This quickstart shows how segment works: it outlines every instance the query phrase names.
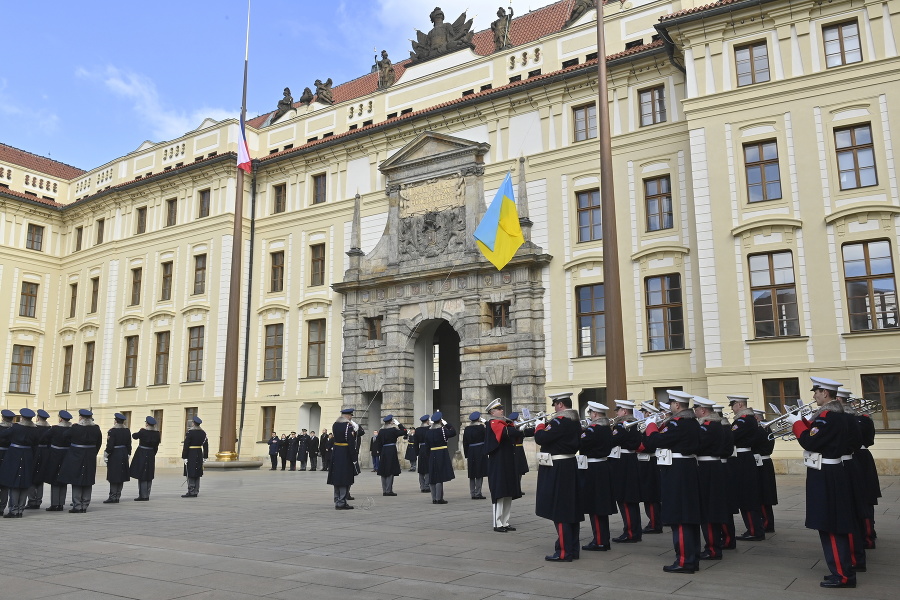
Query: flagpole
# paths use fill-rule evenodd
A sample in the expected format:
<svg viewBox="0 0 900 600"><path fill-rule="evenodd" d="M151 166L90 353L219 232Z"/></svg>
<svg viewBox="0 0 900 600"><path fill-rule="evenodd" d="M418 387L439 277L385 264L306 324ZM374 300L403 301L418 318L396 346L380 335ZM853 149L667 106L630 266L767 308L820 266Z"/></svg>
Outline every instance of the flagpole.
<svg viewBox="0 0 900 600"><path fill-rule="evenodd" d="M216 455L217 461L230 461L237 460L238 456L235 450L236 442L236 427L239 337L241 293L241 280L243 249L243 214L244 170L236 166L236 183L230 277L230 288L227 318L226 353L223 377L223 393L221 411L219 450ZM240 126L243 127L246 115L250 21L250 0L248 0L247 23Z"/></svg>

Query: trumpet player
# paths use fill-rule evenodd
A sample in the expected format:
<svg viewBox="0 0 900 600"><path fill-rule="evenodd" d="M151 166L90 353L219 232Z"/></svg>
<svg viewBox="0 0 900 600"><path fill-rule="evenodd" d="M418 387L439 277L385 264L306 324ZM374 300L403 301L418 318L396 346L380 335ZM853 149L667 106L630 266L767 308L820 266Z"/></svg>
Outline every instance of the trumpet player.
<svg viewBox="0 0 900 600"><path fill-rule="evenodd" d="M755 455L761 456L758 468L760 488L762 525L765 533L774 533L774 518L773 507L778 504L776 475L771 456L775 446L775 438L770 427L764 426L765 412L754 408L755 417L760 424L756 441L753 447Z"/></svg>
<svg viewBox="0 0 900 600"><path fill-rule="evenodd" d="M443 420L442 413L438 411L431 416L432 426L426 433L425 440L429 450L429 483L433 504L448 504L444 497L443 483L455 479L453 467L447 444L449 439L457 435L456 431L452 425Z"/></svg>
<svg viewBox="0 0 900 600"><path fill-rule="evenodd" d="M383 425L376 438L376 445L380 453L380 459L377 472L381 479L383 491L383 496L397 496L393 489L394 477L400 475L401 469L396 446L397 440L406 435L407 429L395 419L390 413L383 418Z"/></svg>
<svg viewBox="0 0 900 600"><path fill-rule="evenodd" d="M760 541L766 539L761 512L762 500L760 492L758 468L753 449L759 433L759 424L752 409L748 407L748 396L729 395L727 397L735 418L732 424L732 434L736 453L729 461L732 485L732 499L737 502L732 507L733 513L738 510L742 516L746 529L744 533L735 539L744 541Z"/></svg>
<svg viewBox="0 0 900 600"><path fill-rule="evenodd" d="M695 415L700 425L700 442L697 454L700 496L701 529L705 543L705 547L699 556L700 560L722 560L722 539L721 534L722 526L731 516L728 500L728 489L720 484L727 480L728 472L727 464L722 462L721 457L731 455L731 449L727 447L726 436L720 419L713 410L714 401L699 396L693 398Z"/></svg>
<svg viewBox="0 0 900 600"><path fill-rule="evenodd" d="M480 411L474 411L469 416L470 424L464 429L462 440L463 452L467 462L467 473L470 485L470 498L475 499L486 499L482 493L483 478L487 475L487 458L485 454L485 441L486 429Z"/></svg>
<svg viewBox="0 0 900 600"><path fill-rule="evenodd" d="M593 401L589 401L587 411L589 423L582 433L578 452L587 458L587 469L577 471L580 477L579 486L583 508L583 512L587 514L590 521L593 535L592 540L580 549L588 551L608 551L610 547L609 515L617 513L616 501L612 493L612 477L608 461L608 455L613 446L612 435L609 420L606 416L607 406Z"/></svg>
<svg viewBox="0 0 900 600"><path fill-rule="evenodd" d="M642 529L640 512L641 492L640 468L638 462L637 451L641 444L641 434L636 425L627 428L625 424L636 420L633 414L635 403L628 400L615 400L617 425L612 429L613 447L609 454L614 494L623 522L623 533L611 541L619 543L636 543L642 541Z"/></svg>
<svg viewBox="0 0 900 600"><path fill-rule="evenodd" d="M503 407L499 399L495 399L484 410L491 417L488 421L484 447L487 460L488 483L493 507L493 531L500 533L517 530L509 524L512 500L522 497L520 479L516 465L515 450L516 446L523 438L523 434L514 425L513 421L505 417Z"/></svg>
<svg viewBox="0 0 900 600"><path fill-rule="evenodd" d="M875 443L875 424L861 402L855 406L855 418L859 424L861 438L861 444L859 448L854 454L855 458L865 474L866 487L868 502L865 507L865 515L863 523L864 545L866 549L875 549L877 537L874 526L874 506L878 504L878 500L881 496L880 483L874 460L869 447ZM848 401L859 400L848 397Z"/></svg>
<svg viewBox="0 0 900 600"><path fill-rule="evenodd" d="M851 489L855 507L855 513L857 517L856 526L848 538L851 554L851 565L856 572L866 571L866 563L865 544L863 534L866 515L866 507L871 501L867 488L867 480L865 471L861 463L856 457L862 443L862 435L859 421L856 418L856 411L846 403L851 393L847 388L839 387L836 394L837 400L841 402L847 424L848 436L847 447L842 457L852 484Z"/></svg>

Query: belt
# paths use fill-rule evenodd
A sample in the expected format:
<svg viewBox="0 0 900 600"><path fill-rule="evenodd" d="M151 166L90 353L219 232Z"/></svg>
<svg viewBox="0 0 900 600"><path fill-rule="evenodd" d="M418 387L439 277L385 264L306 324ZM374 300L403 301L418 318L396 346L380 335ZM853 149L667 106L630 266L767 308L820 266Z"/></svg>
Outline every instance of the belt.
<svg viewBox="0 0 900 600"><path fill-rule="evenodd" d="M635 453L637 451L633 450L629 450L621 448L620 449L620 453L629 454Z"/></svg>
<svg viewBox="0 0 900 600"><path fill-rule="evenodd" d="M97 447L94 445L88 445L74 444L74 443L69 447L74 448L80 448L84 449L95 448Z"/></svg>
<svg viewBox="0 0 900 600"><path fill-rule="evenodd" d="M848 454L850 455L842 455L841 457L841 461L847 461L852 460L853 457L852 454Z"/></svg>
<svg viewBox="0 0 900 600"><path fill-rule="evenodd" d="M202 446L190 446L187 448L192 449L201 449L204 447Z"/></svg>
<svg viewBox="0 0 900 600"><path fill-rule="evenodd" d="M696 456L697 460L703 462L713 461L717 461L722 460L718 457L712 456Z"/></svg>
<svg viewBox="0 0 900 600"><path fill-rule="evenodd" d="M424 443L420 443L417 445L421 448L422 446L426 446L426 443L422 442Z"/></svg>
<svg viewBox="0 0 900 600"><path fill-rule="evenodd" d="M0 450L4 451L8 450L8 447L0 447Z"/></svg>
<svg viewBox="0 0 900 600"><path fill-rule="evenodd" d="M116 449L127 448L127 446L125 445L116 445L112 447L114 448L112 449Z"/></svg>
<svg viewBox="0 0 900 600"><path fill-rule="evenodd" d="M727 464L728 460L726 458L722 458L720 459L723 464Z"/></svg>
<svg viewBox="0 0 900 600"><path fill-rule="evenodd" d="M442 446L438 447L432 447L431 450L434 450L447 449L447 446Z"/></svg>
<svg viewBox="0 0 900 600"><path fill-rule="evenodd" d="M30 449L32 447L30 446L16 444L12 444L11 442L10 447L13 448L26 449L26 448Z"/></svg>
<svg viewBox="0 0 900 600"><path fill-rule="evenodd" d="M822 464L828 464L833 465L842 464L843 460L842 458L822 458L821 461Z"/></svg>
<svg viewBox="0 0 900 600"><path fill-rule="evenodd" d="M604 462L608 460L605 456L604 458L587 458L587 462L590 463Z"/></svg>
<svg viewBox="0 0 900 600"><path fill-rule="evenodd" d="M38 448L45 448L49 447L45 444L43 445L38 445Z"/></svg>
<svg viewBox="0 0 900 600"><path fill-rule="evenodd" d="M346 443L335 442L333 445L338 446L347 446L350 444Z"/></svg>
<svg viewBox="0 0 900 600"><path fill-rule="evenodd" d="M153 450L155 448L151 447L150 447L139 445L138 448L139 449Z"/></svg>
<svg viewBox="0 0 900 600"><path fill-rule="evenodd" d="M382 447L395 446L397 445L394 443L389 443L387 444L383 444Z"/></svg>
<svg viewBox="0 0 900 600"><path fill-rule="evenodd" d="M575 458L575 454L561 454L557 455L551 455L551 459L555 461L556 460L570 459Z"/></svg>
<svg viewBox="0 0 900 600"><path fill-rule="evenodd" d="M764 460L770 460L772 459L771 455L760 455L761 459Z"/></svg>
<svg viewBox="0 0 900 600"><path fill-rule="evenodd" d="M63 450L67 450L70 448L68 447L64 447L53 445L50 446L51 449Z"/></svg>
<svg viewBox="0 0 900 600"><path fill-rule="evenodd" d="M469 447L473 447L480 446L484 444L484 442L481 442L477 443L469 444Z"/></svg>
<svg viewBox="0 0 900 600"><path fill-rule="evenodd" d="M751 448L736 448L735 450L740 453L743 452L751 452Z"/></svg>
<svg viewBox="0 0 900 600"><path fill-rule="evenodd" d="M672 458L687 459L697 459L696 455L690 454L684 454L673 452L672 453Z"/></svg>

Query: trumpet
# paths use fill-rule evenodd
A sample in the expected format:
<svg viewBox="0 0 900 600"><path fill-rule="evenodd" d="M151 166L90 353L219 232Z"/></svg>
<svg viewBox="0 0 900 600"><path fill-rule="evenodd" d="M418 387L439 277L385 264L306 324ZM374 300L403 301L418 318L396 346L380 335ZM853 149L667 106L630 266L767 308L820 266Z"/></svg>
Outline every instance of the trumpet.
<svg viewBox="0 0 900 600"><path fill-rule="evenodd" d="M539 412L533 417L529 419L521 421L513 421L514 425L521 428L526 425L540 421L544 421L548 419L553 417L553 415L548 415L543 412Z"/></svg>
<svg viewBox="0 0 900 600"><path fill-rule="evenodd" d="M883 409L881 402L877 400L860 397L850 397L847 402L861 413L874 413L881 412Z"/></svg>
<svg viewBox="0 0 900 600"><path fill-rule="evenodd" d="M784 413L769 421L761 422L760 426L764 428L772 429L768 436L768 440L774 440L779 438L785 441L794 441L796 438L793 433L793 425L787 418L791 416L797 416L805 418L811 415L814 411L814 406L810 404L805 404L798 398L796 408L786 407ZM777 407L772 406L773 409Z"/></svg>

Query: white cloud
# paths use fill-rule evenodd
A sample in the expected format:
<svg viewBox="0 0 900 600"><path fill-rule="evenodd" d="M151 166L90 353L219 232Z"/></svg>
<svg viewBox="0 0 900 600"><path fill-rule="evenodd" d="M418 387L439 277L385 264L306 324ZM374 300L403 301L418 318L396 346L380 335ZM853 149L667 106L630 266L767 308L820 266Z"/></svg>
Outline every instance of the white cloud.
<svg viewBox="0 0 900 600"><path fill-rule="evenodd" d="M61 118L54 112L44 109L25 107L19 104L7 94L6 90L8 83L6 79L0 78L0 115L15 121L18 126L23 129L33 129L45 134L52 134L57 132Z"/></svg>
<svg viewBox="0 0 900 600"><path fill-rule="evenodd" d="M138 118L146 122L151 128L153 135L160 141L176 138L197 127L206 117L218 120L237 117L237 112L216 107L201 107L187 111L166 107L161 99L155 83L151 78L141 74L120 69L114 66L108 66L103 69L92 71L82 68L76 69L76 76L88 80L101 82L105 88L117 96L133 101L133 108Z"/></svg>

